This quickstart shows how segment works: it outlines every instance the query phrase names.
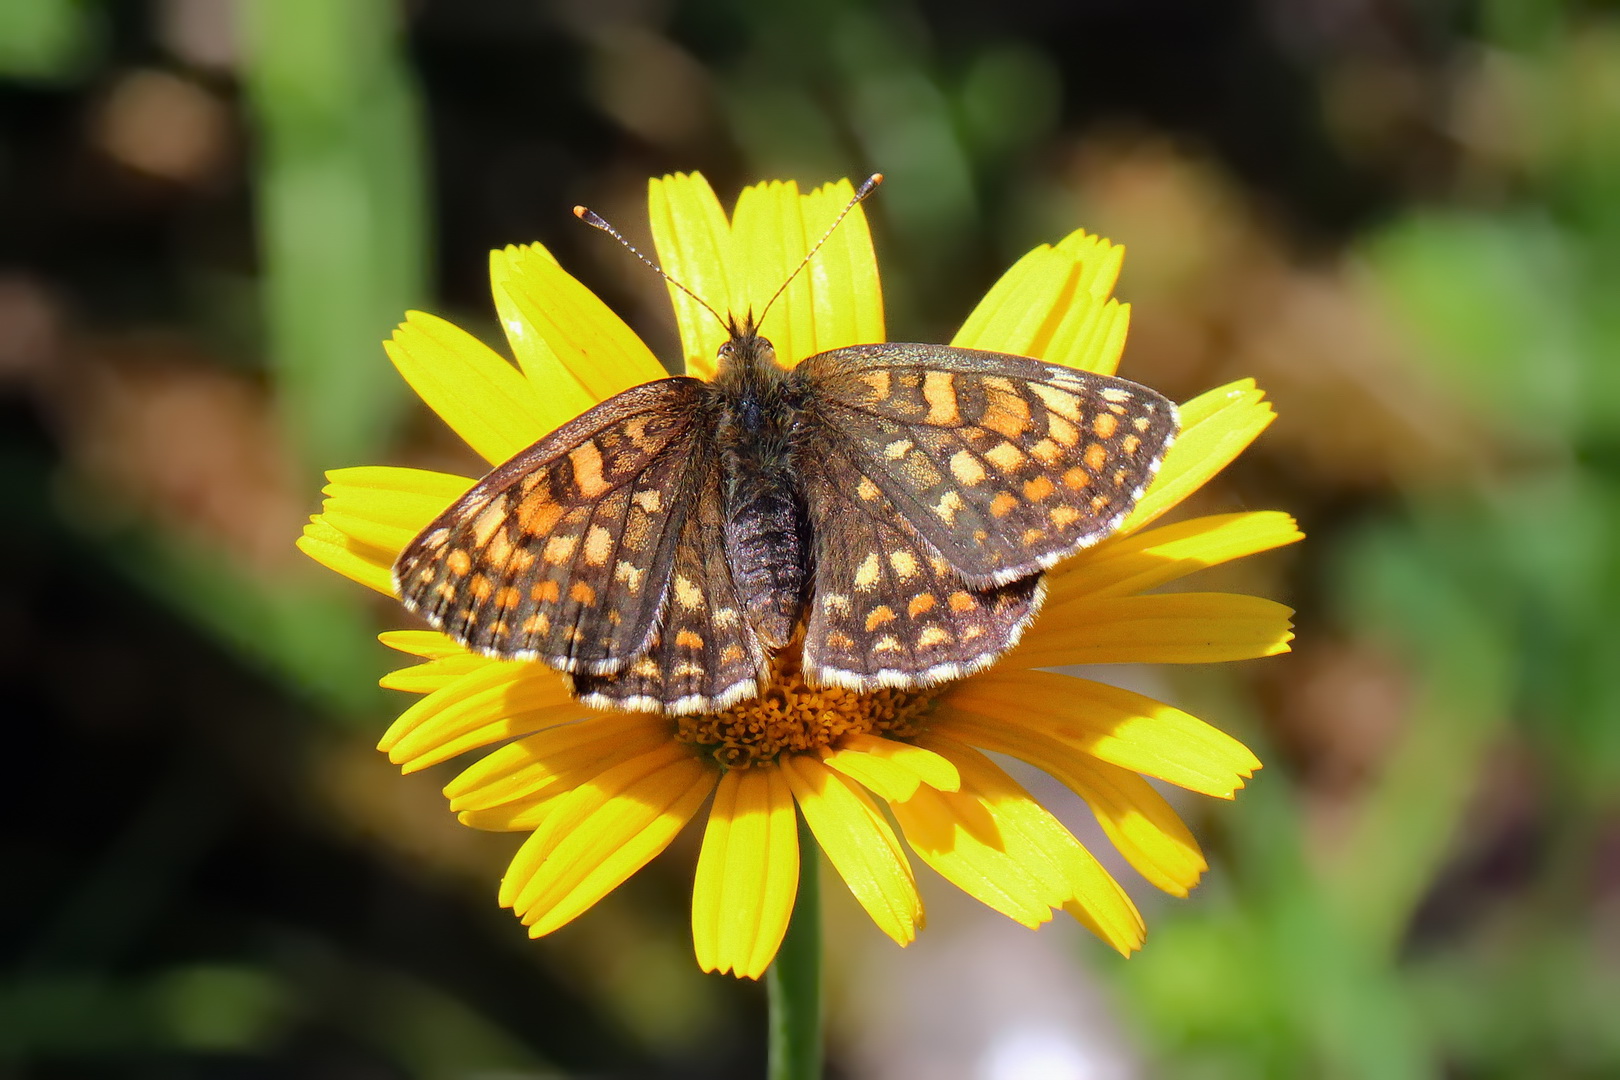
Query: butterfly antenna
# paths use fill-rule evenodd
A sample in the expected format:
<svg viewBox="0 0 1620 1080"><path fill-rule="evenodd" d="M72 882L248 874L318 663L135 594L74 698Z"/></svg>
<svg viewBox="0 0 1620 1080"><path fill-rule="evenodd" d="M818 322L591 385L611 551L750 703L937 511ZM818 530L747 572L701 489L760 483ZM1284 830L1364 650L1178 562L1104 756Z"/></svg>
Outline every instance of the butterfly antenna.
<svg viewBox="0 0 1620 1080"><path fill-rule="evenodd" d="M882 173L874 173L863 182L837 217L767 303L761 313L755 325L762 325L766 315L772 306L810 262L849 214L874 191L884 178Z"/></svg>
<svg viewBox="0 0 1620 1080"><path fill-rule="evenodd" d="M633 255L672 285L679 289L712 315L729 334L732 329L731 325L710 305L684 284L670 275L657 264L642 253L601 216L583 206L574 206L573 214L587 224L606 233L615 239Z"/></svg>

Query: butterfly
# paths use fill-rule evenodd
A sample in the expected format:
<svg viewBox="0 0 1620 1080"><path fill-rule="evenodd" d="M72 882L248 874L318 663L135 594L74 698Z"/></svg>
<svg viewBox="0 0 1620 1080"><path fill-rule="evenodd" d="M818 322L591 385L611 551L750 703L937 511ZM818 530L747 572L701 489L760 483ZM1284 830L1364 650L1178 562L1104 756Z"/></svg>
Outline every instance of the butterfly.
<svg viewBox="0 0 1620 1080"><path fill-rule="evenodd" d="M487 474L405 546L394 566L394 588L407 607L474 653L544 663L570 676L575 695L588 704L675 714L717 711L761 692L773 655L802 636L802 670L810 683L866 690L933 685L982 669L1015 644L1042 602L1042 570L1115 532L1155 474L1179 427L1175 406L1161 394L1132 382L1012 355L926 344L882 343L830 349L785 370L753 318L731 319L713 382L678 375L632 387L576 417Z"/></svg>

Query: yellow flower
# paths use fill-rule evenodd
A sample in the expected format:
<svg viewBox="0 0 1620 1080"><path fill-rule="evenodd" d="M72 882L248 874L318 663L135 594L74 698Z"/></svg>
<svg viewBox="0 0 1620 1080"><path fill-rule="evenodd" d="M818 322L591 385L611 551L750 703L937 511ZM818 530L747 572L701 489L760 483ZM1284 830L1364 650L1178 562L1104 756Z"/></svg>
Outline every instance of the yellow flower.
<svg viewBox="0 0 1620 1080"><path fill-rule="evenodd" d="M424 661L386 676L382 685L424 696L395 721L379 746L409 772L496 744L444 788L462 823L478 828L529 832L502 881L500 895L537 937L570 922L653 858L710 801L694 889L692 930L701 967L758 978L775 955L791 913L799 867L795 806L848 887L881 929L905 945L924 921L912 868L891 820L913 853L975 898L1033 928L1063 909L1125 955L1141 945L1145 925L1128 895L1069 831L984 753L1007 753L1042 769L1081 795L1129 864L1157 888L1184 896L1207 866L1192 834L1144 776L1227 799L1260 764L1242 744L1185 712L1122 688L1039 670L1068 664L1225 662L1287 651L1290 610L1259 597L1211 592L1149 592L1196 570L1299 540L1293 519L1278 512L1239 512L1147 527L1235 458L1274 418L1260 391L1245 379L1182 405L1182 431L1155 481L1117 535L1055 568L1043 616L995 668L943 688L866 694L805 686L791 650L776 659L776 681L760 698L705 717L593 711L572 700L562 677L540 664L482 658L433 630L389 631L381 640ZM487 461L498 464L594 403L666 372L632 331L537 244L491 254L492 291L517 367L447 321L412 311L385 348L418 394ZM758 311L852 194L847 182L802 195L792 183L761 184L744 191L730 220L701 176L675 176L651 182L651 223L663 266L722 311ZM1129 308L1110 298L1123 250L1080 232L1021 258L970 315L953 343L1113 373L1124 343ZM386 594L397 552L474 479L392 466L332 471L324 505L298 543L316 561ZM857 208L772 310L762 329L786 364L846 344L885 340L880 286L866 222ZM671 289L688 373L712 377L723 330L687 296Z"/></svg>

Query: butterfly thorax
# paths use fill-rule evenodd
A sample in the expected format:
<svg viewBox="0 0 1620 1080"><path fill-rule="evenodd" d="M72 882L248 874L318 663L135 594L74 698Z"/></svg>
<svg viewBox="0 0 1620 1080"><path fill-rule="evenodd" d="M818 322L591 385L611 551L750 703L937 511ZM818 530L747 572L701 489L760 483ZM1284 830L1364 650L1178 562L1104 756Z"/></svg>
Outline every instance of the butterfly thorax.
<svg viewBox="0 0 1620 1080"><path fill-rule="evenodd" d="M772 343L755 333L751 322L732 327L732 336L720 349L718 373L713 387L720 404L717 437L725 483L727 549L738 593L765 647L777 650L789 641L802 609L807 578L807 535L795 461L796 437L802 405L797 387L776 363Z"/></svg>

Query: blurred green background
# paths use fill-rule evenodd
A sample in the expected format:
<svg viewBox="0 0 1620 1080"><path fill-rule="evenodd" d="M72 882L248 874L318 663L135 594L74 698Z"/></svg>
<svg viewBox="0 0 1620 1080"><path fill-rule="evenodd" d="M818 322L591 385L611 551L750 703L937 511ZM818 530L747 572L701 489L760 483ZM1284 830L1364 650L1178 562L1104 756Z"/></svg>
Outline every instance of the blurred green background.
<svg viewBox="0 0 1620 1080"><path fill-rule="evenodd" d="M1613 5L1500 0L1138 0L762 3L745 0L5 0L0 7L0 535L0 658L11 807L0 830L0 1077L749 1077L761 1074L764 1005L757 987L697 973L687 937L691 838L573 926L536 944L494 903L495 882L516 841L455 826L436 791L449 772L402 778L370 747L401 703L374 686L389 660L372 636L402 613L302 561L291 546L327 467L382 461L475 471L470 455L407 395L378 346L409 305L427 306L498 342L484 263L490 247L541 239L668 356L674 333L657 281L567 212L584 201L642 240L647 176L701 168L726 198L756 178L888 175L871 211L894 338L941 341L1013 257L1081 225L1129 247L1120 294L1135 305L1124 373L1180 397L1252 374L1278 403L1280 422L1202 498L1205 508L1286 508L1302 520L1308 543L1239 568L1225 581L1298 607L1297 652L1271 661L1162 675L1161 690L1252 743L1268 765L1234 805L1186 804L1213 866L1190 901L1162 901L1127 873L1152 927L1146 951L1127 962L1060 930L1014 936L933 888L933 927L903 954L834 906L831 1062L837 1077L1014 1080L1620 1076L1620 107L1620 14Z"/></svg>

